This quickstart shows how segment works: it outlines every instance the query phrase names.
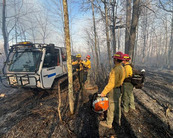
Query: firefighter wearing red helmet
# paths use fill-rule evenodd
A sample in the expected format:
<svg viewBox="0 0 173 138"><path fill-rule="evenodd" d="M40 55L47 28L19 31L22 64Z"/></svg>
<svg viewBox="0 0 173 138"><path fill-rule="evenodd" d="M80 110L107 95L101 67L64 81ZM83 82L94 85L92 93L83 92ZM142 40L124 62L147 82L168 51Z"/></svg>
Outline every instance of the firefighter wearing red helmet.
<svg viewBox="0 0 173 138"><path fill-rule="evenodd" d="M125 54L123 55L124 59L123 64L124 62L125 75L125 79L123 85L123 94L122 98L123 104L123 110L125 113L129 112L130 109L135 110L134 96L133 93L133 86L131 82L132 74L133 76L133 71L130 63L129 62L131 59L129 55L127 54Z"/></svg>
<svg viewBox="0 0 173 138"><path fill-rule="evenodd" d="M101 96L106 96L108 93L109 104L109 108L108 108L106 121L102 121L101 120L100 125L110 128L112 128L112 124L115 116L115 120L118 125L121 125L121 95L122 97L121 91L121 87L123 83L125 76L125 74L124 69L122 65L122 61L124 60L122 52L118 52L112 57L114 58L114 62L115 66L114 67L111 71L109 76L109 80L107 85L106 85L104 89L101 93Z"/></svg>
<svg viewBox="0 0 173 138"><path fill-rule="evenodd" d="M87 84L90 84L91 68L91 63L90 59L91 59L90 55L87 55L86 57L86 61L83 61L83 64L85 68L86 74L85 78L86 77L85 81L86 79Z"/></svg>

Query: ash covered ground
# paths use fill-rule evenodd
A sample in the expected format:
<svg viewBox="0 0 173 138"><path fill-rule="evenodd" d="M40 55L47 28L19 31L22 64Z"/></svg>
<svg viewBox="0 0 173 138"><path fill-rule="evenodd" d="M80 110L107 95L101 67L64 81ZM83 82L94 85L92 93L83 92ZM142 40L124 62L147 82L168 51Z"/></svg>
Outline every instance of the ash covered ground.
<svg viewBox="0 0 173 138"><path fill-rule="evenodd" d="M92 90L83 90L83 92L79 90L79 85L76 79L74 82L75 108L75 115L70 115L69 111L68 100L68 96L67 83L64 83L61 89L61 94L62 104L61 108L62 122L60 122L59 117L57 112L58 102L58 97L56 92L49 92L41 90L37 90L23 89L5 88L0 83L0 95L1 93L0 102L0 137L6 138L10 137L27 138L33 137L34 138L39 137L43 138L52 137L75 137L124 137L150 137L173 137L173 71L169 70L160 70L147 69L145 86L141 89L135 89L134 91L136 108L136 112L131 112L126 115L122 115L122 126L118 127L115 123L113 129L107 129L101 126L99 126L99 122L102 118L102 116L92 111L90 105L90 99L93 93L99 90L96 89ZM106 84L104 82L99 89L100 92Z"/></svg>

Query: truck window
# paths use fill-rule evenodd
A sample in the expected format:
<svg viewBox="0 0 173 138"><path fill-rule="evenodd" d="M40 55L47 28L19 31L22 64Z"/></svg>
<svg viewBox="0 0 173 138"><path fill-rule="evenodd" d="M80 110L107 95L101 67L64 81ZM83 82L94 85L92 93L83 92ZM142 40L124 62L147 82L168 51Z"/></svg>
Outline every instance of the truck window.
<svg viewBox="0 0 173 138"><path fill-rule="evenodd" d="M62 54L62 61L66 61L67 59L67 57L66 56Z"/></svg>
<svg viewBox="0 0 173 138"><path fill-rule="evenodd" d="M42 53L39 51L24 51L22 52L15 52L11 60L11 65L9 67L9 71L20 72L33 72L37 70L40 64L40 61Z"/></svg>
<svg viewBox="0 0 173 138"><path fill-rule="evenodd" d="M67 57L65 48L61 48L61 55L63 63L65 61L67 61Z"/></svg>
<svg viewBox="0 0 173 138"><path fill-rule="evenodd" d="M52 53L48 51L46 53L44 61L43 66L44 67L48 68L49 67L59 66L60 64L60 60L59 51L57 48L56 51L53 53Z"/></svg>

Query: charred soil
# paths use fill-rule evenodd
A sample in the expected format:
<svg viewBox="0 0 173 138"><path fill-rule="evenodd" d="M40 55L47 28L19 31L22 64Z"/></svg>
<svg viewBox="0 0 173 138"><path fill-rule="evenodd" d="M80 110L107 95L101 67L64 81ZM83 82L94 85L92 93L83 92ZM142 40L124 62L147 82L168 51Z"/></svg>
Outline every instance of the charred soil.
<svg viewBox="0 0 173 138"><path fill-rule="evenodd" d="M14 89L10 89L0 86L0 94L5 94L5 96L0 98L0 137L16 137L20 138L39 137L64 137L123 137L121 138L130 137L172 137L172 128L171 123L173 115L173 111L172 109L173 105L172 101L173 95L173 78L171 76L169 71L152 71L148 70L147 73L146 82L144 88L140 90L134 90L135 99L136 105L136 111L131 111L127 114L122 114L122 125L120 128L116 123L112 129L107 129L99 125L99 121L103 119L102 115L96 113L91 110L91 98L94 93L102 90L107 83L99 84L99 89L96 88L88 90L80 90L77 78L74 82L75 114L71 115L69 112L67 82L64 82L61 87L61 96L62 104L61 108L62 123L60 120L57 112L58 102L58 97L56 93L49 93L45 91L37 91L33 94L32 90Z"/></svg>

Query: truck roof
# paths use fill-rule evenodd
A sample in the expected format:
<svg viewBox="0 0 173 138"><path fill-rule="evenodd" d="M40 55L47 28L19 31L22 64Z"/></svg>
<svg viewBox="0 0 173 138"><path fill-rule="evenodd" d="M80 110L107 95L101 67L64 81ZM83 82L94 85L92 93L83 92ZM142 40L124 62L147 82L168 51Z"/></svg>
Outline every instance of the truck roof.
<svg viewBox="0 0 173 138"><path fill-rule="evenodd" d="M53 44L52 43L48 44L38 43L34 43L26 41L27 42L20 42L11 46L11 50L15 50L13 49L17 50L32 49L37 49L50 48L51 47L55 49L62 49L62 50L65 54L65 49L67 48L63 47L60 47L56 46Z"/></svg>

